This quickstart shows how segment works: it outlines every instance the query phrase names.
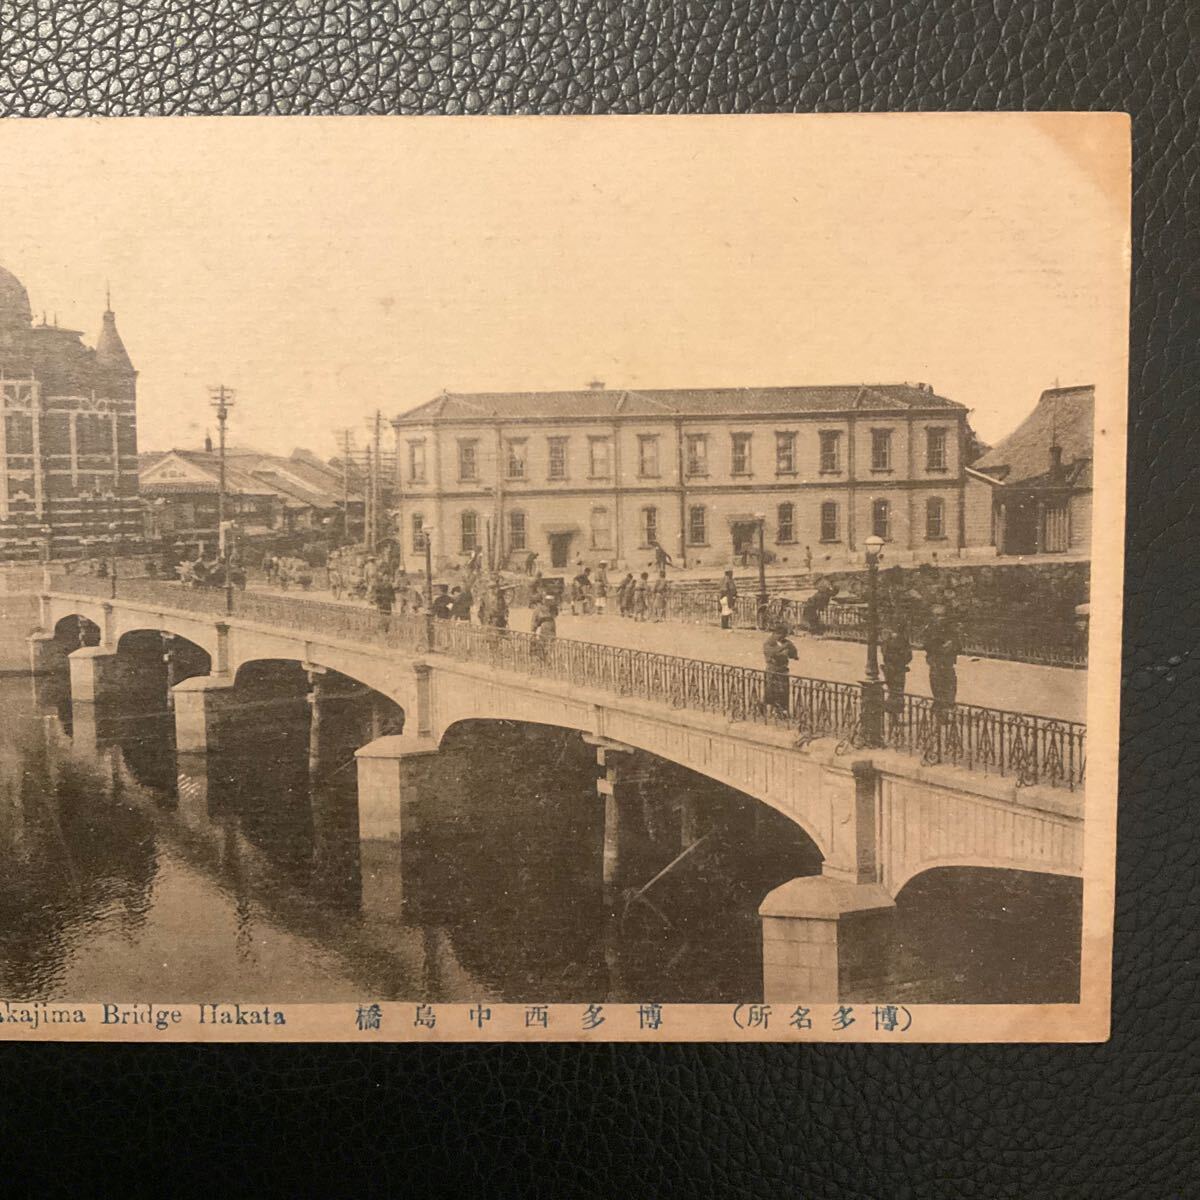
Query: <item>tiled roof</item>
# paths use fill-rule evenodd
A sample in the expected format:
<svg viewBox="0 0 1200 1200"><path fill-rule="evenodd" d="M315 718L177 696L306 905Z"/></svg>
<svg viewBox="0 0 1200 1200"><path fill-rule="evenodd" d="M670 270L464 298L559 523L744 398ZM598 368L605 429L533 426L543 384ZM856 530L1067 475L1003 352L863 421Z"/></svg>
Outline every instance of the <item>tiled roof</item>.
<svg viewBox="0 0 1200 1200"><path fill-rule="evenodd" d="M1035 408L1013 432L971 465L972 469L1002 480L1007 485L1048 483L1050 445L1057 444L1062 448L1064 479L1072 478L1075 486L1090 486L1090 464L1093 453L1094 385L1050 389L1042 393ZM1083 463L1088 464L1086 472L1072 474L1073 469Z"/></svg>
<svg viewBox="0 0 1200 1200"><path fill-rule="evenodd" d="M571 418L610 420L625 416L737 416L858 411L883 411L939 409L962 410L964 406L935 393L930 387L902 384L795 387L613 390L589 389L574 391L472 393L446 393L395 418L397 424L424 424L441 420Z"/></svg>

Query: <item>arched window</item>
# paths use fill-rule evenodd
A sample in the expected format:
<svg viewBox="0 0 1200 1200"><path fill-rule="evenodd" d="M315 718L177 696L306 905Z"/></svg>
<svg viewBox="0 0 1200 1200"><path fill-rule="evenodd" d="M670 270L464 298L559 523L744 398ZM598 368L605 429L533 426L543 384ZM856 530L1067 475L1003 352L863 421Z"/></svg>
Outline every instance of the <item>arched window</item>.
<svg viewBox="0 0 1200 1200"><path fill-rule="evenodd" d="M926 539L931 540L945 539L945 501L939 497L929 497L926 502Z"/></svg>
<svg viewBox="0 0 1200 1200"><path fill-rule="evenodd" d="M508 513L508 550L527 550L526 515L523 511L513 510Z"/></svg>
<svg viewBox="0 0 1200 1200"><path fill-rule="evenodd" d="M478 521L476 512L467 510L461 513L460 520L460 529L461 533L460 544L461 551L465 553L473 553L478 547Z"/></svg>

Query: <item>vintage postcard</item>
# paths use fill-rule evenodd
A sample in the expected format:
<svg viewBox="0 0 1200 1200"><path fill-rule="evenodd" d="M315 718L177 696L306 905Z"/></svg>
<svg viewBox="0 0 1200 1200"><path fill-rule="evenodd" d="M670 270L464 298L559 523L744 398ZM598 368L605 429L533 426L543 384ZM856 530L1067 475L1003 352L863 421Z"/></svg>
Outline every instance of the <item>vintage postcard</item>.
<svg viewBox="0 0 1200 1200"><path fill-rule="evenodd" d="M1095 1041L1108 1037L1116 815L1130 236L1130 125L1120 113L723 117L0 120L0 1038L19 1040Z"/></svg>

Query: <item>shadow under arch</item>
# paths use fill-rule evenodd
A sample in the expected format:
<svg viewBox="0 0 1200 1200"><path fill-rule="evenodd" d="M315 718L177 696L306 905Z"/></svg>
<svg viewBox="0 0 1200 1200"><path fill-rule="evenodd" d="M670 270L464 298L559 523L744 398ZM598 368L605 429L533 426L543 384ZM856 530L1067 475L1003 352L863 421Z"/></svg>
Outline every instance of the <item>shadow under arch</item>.
<svg viewBox="0 0 1200 1200"><path fill-rule="evenodd" d="M68 652L76 648L99 645L101 638L101 629L94 621L82 614L69 614L58 619L54 625L53 636Z"/></svg>
<svg viewBox="0 0 1200 1200"><path fill-rule="evenodd" d="M891 975L902 982L911 1000L930 1003L1071 1003L1079 1001L1083 880L1069 875L963 862L934 865L913 874L897 891L890 936ZM892 981L875 979L875 994L892 990Z"/></svg>
<svg viewBox="0 0 1200 1200"><path fill-rule="evenodd" d="M698 771L681 757L674 757L664 752L662 747L649 748L630 741L630 746L641 755L684 772L695 779L704 781L707 785L723 789L743 797L748 804L770 816L762 819L778 821L780 828L792 827L799 831L815 848L822 861L828 857L828 849L810 825L789 812L784 812L765 800L745 791L730 781ZM572 725L560 725L548 722L480 715L459 717L441 731L438 747L445 747L449 736L453 734L459 738L464 736L461 727L494 725L518 728L523 726L544 730L558 730L582 736L591 732Z"/></svg>

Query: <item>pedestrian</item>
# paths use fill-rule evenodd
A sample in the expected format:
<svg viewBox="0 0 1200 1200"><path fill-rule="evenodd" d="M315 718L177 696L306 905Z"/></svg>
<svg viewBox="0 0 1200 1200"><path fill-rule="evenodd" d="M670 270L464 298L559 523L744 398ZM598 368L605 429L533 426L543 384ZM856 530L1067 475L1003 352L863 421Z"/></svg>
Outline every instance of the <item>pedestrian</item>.
<svg viewBox="0 0 1200 1200"><path fill-rule="evenodd" d="M507 588L497 581L492 586L490 593L491 625L498 629L507 629L509 617L509 596L514 589Z"/></svg>
<svg viewBox="0 0 1200 1200"><path fill-rule="evenodd" d="M764 694L764 708L785 717L789 711L789 662L798 658L796 646L789 638L789 628L785 623L774 627L763 646L765 669Z"/></svg>
<svg viewBox="0 0 1200 1200"><path fill-rule="evenodd" d="M880 636L883 670L887 691L885 711L888 715L890 728L894 728L903 721L905 682L912 656L912 648L907 626L903 620L891 620L882 627Z"/></svg>
<svg viewBox="0 0 1200 1200"><path fill-rule="evenodd" d="M617 597L619 614L624 617L630 616L633 608L633 594L635 586L634 575L630 571L618 586Z"/></svg>
<svg viewBox="0 0 1200 1200"><path fill-rule="evenodd" d="M545 656L548 642L556 637L556 623L557 609L553 597L547 594L533 611L532 622L532 632L534 636L534 653L540 658Z"/></svg>
<svg viewBox="0 0 1200 1200"><path fill-rule="evenodd" d="M824 630L824 614L837 590L824 579L818 581L815 592L803 603L801 611L803 627L809 632L819 636Z"/></svg>
<svg viewBox="0 0 1200 1200"><path fill-rule="evenodd" d="M469 588L457 586L451 590L451 616L454 620L471 622L471 607L473 603L473 595Z"/></svg>
<svg viewBox="0 0 1200 1200"><path fill-rule="evenodd" d="M935 717L941 723L946 722L956 703L957 688L956 659L961 650L958 634L947 617L946 609L941 605L934 605L931 611L931 618L925 630L924 644Z"/></svg>
<svg viewBox="0 0 1200 1200"><path fill-rule="evenodd" d="M633 598L634 619L639 622L646 620L649 604L649 595L648 572L642 572L634 587Z"/></svg>
<svg viewBox="0 0 1200 1200"><path fill-rule="evenodd" d="M595 607L597 614L603 616L606 610L609 585L606 560L601 560L598 569L595 581Z"/></svg>
<svg viewBox="0 0 1200 1200"><path fill-rule="evenodd" d="M532 577L536 574L541 574L536 569L538 554L536 551L529 551L526 558L525 565L525 574Z"/></svg>
<svg viewBox="0 0 1200 1200"><path fill-rule="evenodd" d="M446 584L438 584L432 602L432 612L435 619L449 620L452 613L452 600Z"/></svg>
<svg viewBox="0 0 1200 1200"><path fill-rule="evenodd" d="M390 615L392 611L396 595L396 591L390 574L382 571L377 574L373 586L373 600L376 608L381 614Z"/></svg>
<svg viewBox="0 0 1200 1200"><path fill-rule="evenodd" d="M662 546L655 538L651 544L654 554L654 564L657 571L663 573L667 566L673 565L673 560L666 550Z"/></svg>
<svg viewBox="0 0 1200 1200"><path fill-rule="evenodd" d="M570 602L572 615L579 615L584 606L585 590L590 582L586 567L578 572L571 582L570 589Z"/></svg>
<svg viewBox="0 0 1200 1200"><path fill-rule="evenodd" d="M718 606L720 617L720 627L725 630L732 630L732 623L735 612L738 594L732 570L726 570L718 595Z"/></svg>
<svg viewBox="0 0 1200 1200"><path fill-rule="evenodd" d="M660 571L651 588L651 605L653 621L657 623L664 621L666 617L668 600L668 590L669 586L664 566Z"/></svg>
<svg viewBox="0 0 1200 1200"><path fill-rule="evenodd" d="M804 562L806 572L811 572L812 568L813 558L812 550L810 545L805 546Z"/></svg>

